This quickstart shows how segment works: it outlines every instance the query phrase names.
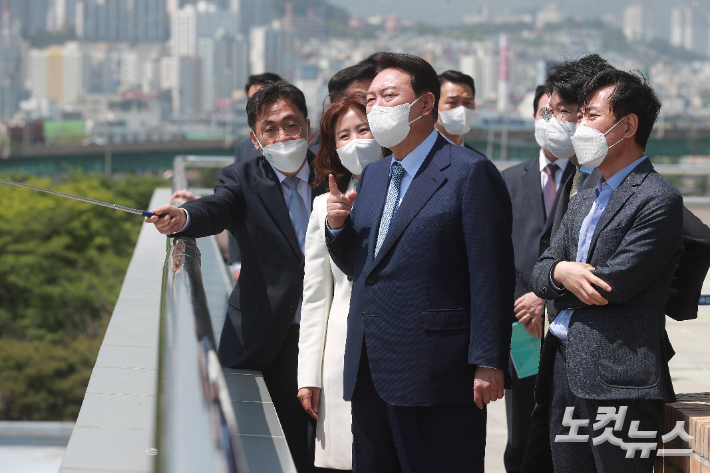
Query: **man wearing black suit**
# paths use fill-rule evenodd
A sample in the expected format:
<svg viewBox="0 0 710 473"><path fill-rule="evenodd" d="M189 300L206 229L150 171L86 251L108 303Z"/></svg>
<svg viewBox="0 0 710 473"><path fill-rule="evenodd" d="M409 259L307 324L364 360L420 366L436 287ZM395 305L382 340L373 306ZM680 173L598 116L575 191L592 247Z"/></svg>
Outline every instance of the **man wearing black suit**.
<svg viewBox="0 0 710 473"><path fill-rule="evenodd" d="M511 197L513 212L513 239L516 275L515 301L510 321L522 323L528 332L542 339L542 325L543 301L533 293L530 285L533 268L539 257L549 246L555 211L560 194L558 190L566 179L573 174L576 168L568 159L559 159L544 147L544 134L539 156L507 169L501 172ZM531 414L535 405L534 394L536 375L519 378L511 361L508 367L513 380L512 389L506 389L505 396L508 433L508 440L504 457L504 464L508 473L517 473L520 469L527 443ZM543 86L539 86L535 94L533 116L536 122L543 121L541 110L548 107L549 99Z"/></svg>
<svg viewBox="0 0 710 473"><path fill-rule="evenodd" d="M380 472L484 471L486 404L502 397L511 334L510 309L513 300L514 278L510 197L494 164L476 153L448 142L434 129L440 88L437 74L427 62L413 55L386 53L379 58L378 73L367 94L368 121L376 141L392 150L394 156L369 165L360 176L354 208L354 194L342 195L331 177L326 238L336 265L354 278L345 355L344 397L352 402L355 472Z"/></svg>
<svg viewBox="0 0 710 473"><path fill-rule="evenodd" d="M656 449L645 459L637 452L634 458L626 458L626 451L617 442L638 443L642 437L633 435L634 430L658 433L664 402L676 401L668 367L665 337L665 308L666 296L682 251L682 198L677 190L659 176L644 153L645 146L660 109L660 103L644 78L610 68L600 73L586 85L582 94L585 108L573 141L578 161L599 167L602 176L594 190L586 190L570 201L569 208L550 247L540 259L533 272L533 288L540 297L554 300L559 313L554 316L541 358L554 357L550 395L550 435L555 472L652 471ZM602 433L591 428L604 407L626 415L608 432L616 438L614 443L593 441ZM570 432L569 409L574 408L573 419L589 419L579 426L577 433L586 437L583 442L554 441ZM656 438L646 441L655 447Z"/></svg>
<svg viewBox="0 0 710 473"><path fill-rule="evenodd" d="M220 182L213 195L185 203L182 207L162 206L153 211L163 218L151 217L145 221L155 224L161 233L201 237L218 233L226 228L235 236L242 251L242 275L229 299L229 305L218 352L222 366L261 370L299 473L312 471L313 463L310 451L309 432L310 418L301 407L297 397L297 365L300 309L304 269L303 244L313 198L323 192L324 188L310 188L314 177L310 166L313 156L306 148L310 129L304 95L295 87L282 81L264 86L248 100L247 112L253 145L262 149L263 156L224 167L220 175Z"/></svg>
<svg viewBox="0 0 710 473"><path fill-rule="evenodd" d="M459 71L448 70L439 75L441 89L438 109L439 115L435 127L443 137L453 144L465 147L485 157L483 153L473 148L464 141L464 135L470 131L475 118L475 84L472 77Z"/></svg>

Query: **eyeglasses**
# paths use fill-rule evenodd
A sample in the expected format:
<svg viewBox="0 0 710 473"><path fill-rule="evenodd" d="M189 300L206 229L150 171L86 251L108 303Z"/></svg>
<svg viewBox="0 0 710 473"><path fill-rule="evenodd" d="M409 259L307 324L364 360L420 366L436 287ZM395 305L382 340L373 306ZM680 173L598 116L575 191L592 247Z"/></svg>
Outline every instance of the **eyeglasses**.
<svg viewBox="0 0 710 473"><path fill-rule="evenodd" d="M547 107L541 109L541 111L543 118L546 122L550 122L551 118L557 118L554 110ZM560 115L562 115L567 122L566 117L570 114L575 114L578 118L581 111L581 109L577 109L576 111L564 111L558 108Z"/></svg>
<svg viewBox="0 0 710 473"><path fill-rule="evenodd" d="M276 127L271 127L267 128L260 133L264 140L269 144L273 143L278 140L279 134L282 129L286 135L292 138L300 137L302 129L301 125L295 122L289 124L282 128Z"/></svg>

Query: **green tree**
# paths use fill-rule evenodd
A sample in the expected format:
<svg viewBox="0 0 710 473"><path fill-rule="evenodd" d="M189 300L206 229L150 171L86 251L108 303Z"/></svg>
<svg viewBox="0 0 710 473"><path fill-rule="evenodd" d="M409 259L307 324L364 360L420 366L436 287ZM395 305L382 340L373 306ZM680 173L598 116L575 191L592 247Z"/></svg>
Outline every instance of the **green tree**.
<svg viewBox="0 0 710 473"><path fill-rule="evenodd" d="M119 293L141 226L141 216L0 183L0 418L73 420L78 412L106 327ZM15 176L7 179L134 208L147 208L154 189L166 181L149 176L110 180L101 175L75 173L52 180L46 178Z"/></svg>

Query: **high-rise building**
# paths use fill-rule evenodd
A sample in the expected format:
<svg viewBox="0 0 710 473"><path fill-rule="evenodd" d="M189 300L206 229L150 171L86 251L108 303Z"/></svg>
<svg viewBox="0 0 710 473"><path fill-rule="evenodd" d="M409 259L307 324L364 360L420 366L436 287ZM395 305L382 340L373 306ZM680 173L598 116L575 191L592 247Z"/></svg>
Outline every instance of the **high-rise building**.
<svg viewBox="0 0 710 473"><path fill-rule="evenodd" d="M86 42L120 42L129 41L130 35L128 8L129 0L83 0L76 5L76 36Z"/></svg>
<svg viewBox="0 0 710 473"><path fill-rule="evenodd" d="M628 41L639 41L645 38L645 32L644 11L642 3L635 3L637 4L630 5L625 8L623 14L623 33L627 40Z"/></svg>
<svg viewBox="0 0 710 473"><path fill-rule="evenodd" d="M111 80L112 78L111 61L105 51L98 50L89 52L85 55L83 80L85 91L90 94L102 94L112 92Z"/></svg>
<svg viewBox="0 0 710 473"><path fill-rule="evenodd" d="M138 53L136 50L131 49L125 51L121 54L120 77L121 85L122 89L133 88L142 83L142 63Z"/></svg>
<svg viewBox="0 0 710 473"><path fill-rule="evenodd" d="M12 17L18 19L21 25L22 37L31 37L45 30L47 21L47 14L50 8L50 0L8 0L8 6Z"/></svg>
<svg viewBox="0 0 710 473"><path fill-rule="evenodd" d="M503 33L499 35L499 52L498 75L498 84L497 107L498 111L506 111L509 104L509 73L510 69L508 41L507 34Z"/></svg>
<svg viewBox="0 0 710 473"><path fill-rule="evenodd" d="M241 35L235 37L231 37L222 31L218 31L215 37L214 84L215 95L217 99L231 97L234 90L243 90L248 79L249 71L249 48L247 40Z"/></svg>
<svg viewBox="0 0 710 473"><path fill-rule="evenodd" d="M252 74L257 74L265 72L273 72L278 74L286 80L293 81L295 78L296 58L292 33L266 26L259 27L252 27L250 31L250 69Z"/></svg>
<svg viewBox="0 0 710 473"><path fill-rule="evenodd" d="M166 41L169 37L168 20L165 0L133 0L132 5L129 5L130 27L130 41L134 43L157 42L161 43Z"/></svg>
<svg viewBox="0 0 710 473"><path fill-rule="evenodd" d="M28 54L26 88L30 90L32 97L39 99L47 98L47 50L31 49Z"/></svg>
<svg viewBox="0 0 710 473"><path fill-rule="evenodd" d="M697 6L686 5L686 6L672 8L671 15L670 42L674 46L683 48L708 57L710 50L710 36L708 32L709 22L708 12Z"/></svg>
<svg viewBox="0 0 710 473"><path fill-rule="evenodd" d="M498 76L498 60L495 46L491 41L485 42L473 42L471 53L461 55L459 61L459 70L464 73L469 75L474 78L476 89L476 99L482 102L490 101L497 98Z"/></svg>
<svg viewBox="0 0 710 473"><path fill-rule="evenodd" d="M11 17L7 10L2 17L2 24L0 28L0 120L10 120L18 109L20 101L24 95L22 72L22 51L26 46L20 35L20 23Z"/></svg>
<svg viewBox="0 0 710 473"><path fill-rule="evenodd" d="M201 98L202 102L201 109L207 112L212 111L214 107L216 98L215 93L215 38L198 38L197 43L197 55L200 59L201 73Z"/></svg>
<svg viewBox="0 0 710 473"><path fill-rule="evenodd" d="M85 92L84 84L85 72L85 56L77 42L70 42L62 46L53 46L43 50L37 49L31 49L28 56L27 87L31 92L33 98L41 99L45 98L60 104L71 105L76 104L78 96Z"/></svg>
<svg viewBox="0 0 710 473"><path fill-rule="evenodd" d="M231 7L235 9L240 15L241 22L240 31L244 36L248 36L251 28L268 25L276 18L276 14L272 8L271 3L263 0L237 0Z"/></svg>
<svg viewBox="0 0 710 473"><path fill-rule="evenodd" d="M240 14L222 10L211 4L204 2L198 2L196 6L190 4L171 13L171 22L170 41L172 54L178 56L197 56L197 38L213 37L216 31L222 29L228 34L236 37L240 32Z"/></svg>

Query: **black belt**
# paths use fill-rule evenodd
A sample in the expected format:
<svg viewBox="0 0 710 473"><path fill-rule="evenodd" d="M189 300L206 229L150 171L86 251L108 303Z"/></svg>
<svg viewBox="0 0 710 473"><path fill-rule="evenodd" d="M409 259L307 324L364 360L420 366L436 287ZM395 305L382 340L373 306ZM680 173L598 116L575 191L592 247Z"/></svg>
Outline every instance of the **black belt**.
<svg viewBox="0 0 710 473"><path fill-rule="evenodd" d="M567 342L562 340L555 336L551 334L554 342L555 348L557 351L562 357L562 358L566 360Z"/></svg>

